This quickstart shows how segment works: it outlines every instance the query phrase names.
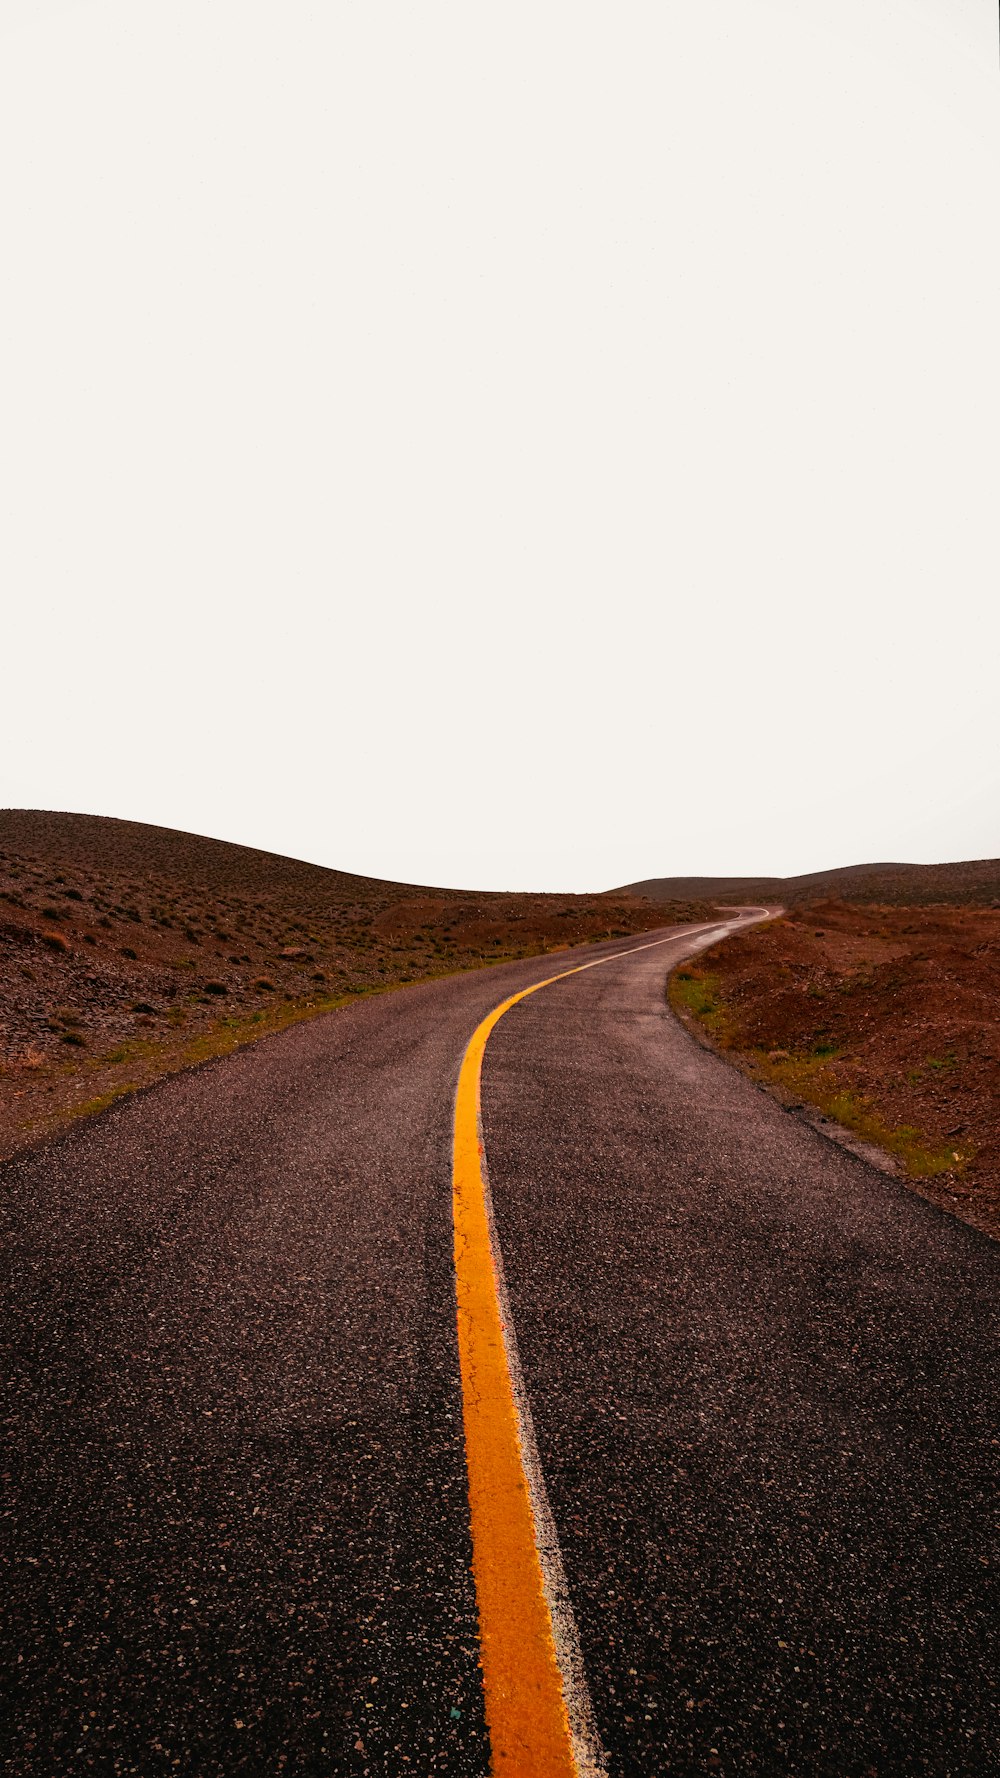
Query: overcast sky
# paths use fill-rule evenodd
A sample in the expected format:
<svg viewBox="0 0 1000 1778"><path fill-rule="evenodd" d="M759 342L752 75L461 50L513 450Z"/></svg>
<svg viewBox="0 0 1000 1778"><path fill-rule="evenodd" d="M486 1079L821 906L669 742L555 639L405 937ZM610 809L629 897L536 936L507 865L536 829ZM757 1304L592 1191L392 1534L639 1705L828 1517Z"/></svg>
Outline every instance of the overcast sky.
<svg viewBox="0 0 1000 1778"><path fill-rule="evenodd" d="M591 889L655 874L801 871L870 859L930 860L1000 855L1000 86L996 0L669 0L307 4L302 0L0 0L0 803L137 817L405 881Z"/></svg>

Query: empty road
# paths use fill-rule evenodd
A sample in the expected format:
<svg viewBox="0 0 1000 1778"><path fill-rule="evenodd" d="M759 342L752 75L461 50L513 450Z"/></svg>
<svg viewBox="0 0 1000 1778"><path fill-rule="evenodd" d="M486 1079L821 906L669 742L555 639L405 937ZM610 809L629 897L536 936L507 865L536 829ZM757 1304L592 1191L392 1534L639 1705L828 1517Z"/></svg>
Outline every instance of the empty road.
<svg viewBox="0 0 1000 1778"><path fill-rule="evenodd" d="M857 1778L997 1773L1000 1249L786 1114L678 1027L665 1004L666 971L706 935L678 932L510 964L370 999L169 1081L0 1170L4 1456L1 1771L20 1775L477 1774L491 1771L479 1606L484 1533L469 1506L468 1375L457 1332L453 1190L456 1084L473 1032L498 1003L565 968L609 957L517 1001L490 1032L482 1057L481 1131L526 1450L525 1461L566 1600L556 1653L572 1659L592 1769L619 1778L712 1772Z"/></svg>

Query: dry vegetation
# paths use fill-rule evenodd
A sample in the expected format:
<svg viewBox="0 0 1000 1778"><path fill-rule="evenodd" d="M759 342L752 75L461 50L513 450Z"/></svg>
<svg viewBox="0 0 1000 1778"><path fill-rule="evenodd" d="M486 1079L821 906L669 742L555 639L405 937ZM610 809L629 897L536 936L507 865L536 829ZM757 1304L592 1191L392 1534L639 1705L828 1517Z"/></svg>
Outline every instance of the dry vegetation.
<svg viewBox="0 0 1000 1778"><path fill-rule="evenodd" d="M701 904L659 905L618 892L606 896L533 895L432 890L363 878L212 840L129 822L28 811L0 811L0 1156L169 1072L374 991L451 972L706 916Z"/></svg>
<svg viewBox="0 0 1000 1778"><path fill-rule="evenodd" d="M894 1156L900 1169L923 1194L995 1236L1000 1235L1000 907L868 907L830 901L748 930L677 970L671 980L671 1003L787 1103L805 1102Z"/></svg>

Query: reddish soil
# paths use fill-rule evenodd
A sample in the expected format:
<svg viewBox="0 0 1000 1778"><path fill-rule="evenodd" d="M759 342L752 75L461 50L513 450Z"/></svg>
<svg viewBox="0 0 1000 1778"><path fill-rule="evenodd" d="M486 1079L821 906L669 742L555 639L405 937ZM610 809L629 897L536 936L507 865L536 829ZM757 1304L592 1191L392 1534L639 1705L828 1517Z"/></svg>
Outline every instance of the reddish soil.
<svg viewBox="0 0 1000 1778"><path fill-rule="evenodd" d="M507 894L427 889L355 876L197 836L107 818L5 810L0 813L0 1157L120 1093L362 993L439 974L712 915L701 903L656 904L621 892L588 896Z"/></svg>
<svg viewBox="0 0 1000 1778"><path fill-rule="evenodd" d="M791 1096L819 1105L853 1129L888 1148L925 1195L1000 1237L1000 909L988 907L865 907L830 901L753 929L703 954L697 967L678 972L671 991L675 1005L697 1019L719 1046L735 1052L786 1099Z"/></svg>

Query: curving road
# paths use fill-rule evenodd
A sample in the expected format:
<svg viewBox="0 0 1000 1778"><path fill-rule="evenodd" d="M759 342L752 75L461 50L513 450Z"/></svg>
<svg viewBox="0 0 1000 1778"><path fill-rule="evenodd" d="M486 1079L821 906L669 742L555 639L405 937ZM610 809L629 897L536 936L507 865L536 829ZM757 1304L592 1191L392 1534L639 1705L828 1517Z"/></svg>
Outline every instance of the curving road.
<svg viewBox="0 0 1000 1778"><path fill-rule="evenodd" d="M452 1110L459 1067L473 1028L502 999L554 972L551 956L382 996L170 1081L1 1171L5 1457L2 1771L13 1774L484 1774L489 1771L456 1335L451 1192ZM683 934L544 987L512 1009L491 1034L482 1071L482 1126L510 1310L597 1731L609 1774L788 1773L856 1778L997 1773L1000 1251L788 1115L679 1028L664 1004L664 974L699 938Z"/></svg>

